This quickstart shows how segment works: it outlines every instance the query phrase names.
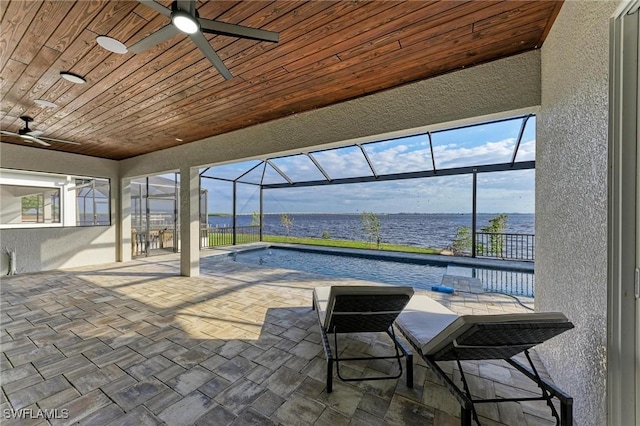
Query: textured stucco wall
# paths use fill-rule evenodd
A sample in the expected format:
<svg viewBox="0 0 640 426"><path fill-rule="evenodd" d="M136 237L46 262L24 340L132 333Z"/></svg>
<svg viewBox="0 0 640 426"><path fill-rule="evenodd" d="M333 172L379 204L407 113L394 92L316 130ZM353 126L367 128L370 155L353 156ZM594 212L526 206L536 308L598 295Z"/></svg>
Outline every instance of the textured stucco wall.
<svg viewBox="0 0 640 426"><path fill-rule="evenodd" d="M16 249L18 271L23 273L104 263L117 261L116 230L116 195L119 191L118 178L118 162L36 148L25 147L2 143L0 147L0 167L7 168L96 177L111 178L111 203L112 225L96 227L76 227L13 229L0 229L0 275L7 274L8 258L5 253L6 248Z"/></svg>
<svg viewBox="0 0 640 426"><path fill-rule="evenodd" d="M538 106L540 102L540 51L533 51L527 53L466 69L331 106L258 125L204 140L122 161L121 166L122 177L133 177L175 170L185 166L199 166L330 144L340 143L349 140L449 123L476 117L489 116L515 110L530 109Z"/></svg>
<svg viewBox="0 0 640 426"><path fill-rule="evenodd" d="M574 397L576 419L580 425L606 425L605 379L606 375L607 214L608 67L608 22L619 3L604 1L569 1L564 4L542 49L542 101L537 122L536 191L536 310L564 312L577 327L539 349L546 365L558 385Z"/></svg>

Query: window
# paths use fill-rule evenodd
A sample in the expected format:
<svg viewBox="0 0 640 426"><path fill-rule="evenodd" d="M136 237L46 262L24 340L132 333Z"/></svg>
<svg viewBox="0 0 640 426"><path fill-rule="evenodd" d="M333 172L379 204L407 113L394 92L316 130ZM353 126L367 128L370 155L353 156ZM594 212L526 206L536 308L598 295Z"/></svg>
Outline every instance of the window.
<svg viewBox="0 0 640 426"><path fill-rule="evenodd" d="M109 179L32 172L4 169L0 169L0 226L4 228L25 227L86 226L111 225L110 213L111 209L110 200L110 183Z"/></svg>
<svg viewBox="0 0 640 426"><path fill-rule="evenodd" d="M38 223L43 224L60 223L60 189L56 188L14 185L3 185L1 189L2 199L2 223L16 224L19 223Z"/></svg>
<svg viewBox="0 0 640 426"><path fill-rule="evenodd" d="M77 220L76 221L77 226L85 226L106 225L110 225L109 195L110 189L108 180L104 179L92 179L83 178L75 180L76 186L76 200L77 204L76 213Z"/></svg>

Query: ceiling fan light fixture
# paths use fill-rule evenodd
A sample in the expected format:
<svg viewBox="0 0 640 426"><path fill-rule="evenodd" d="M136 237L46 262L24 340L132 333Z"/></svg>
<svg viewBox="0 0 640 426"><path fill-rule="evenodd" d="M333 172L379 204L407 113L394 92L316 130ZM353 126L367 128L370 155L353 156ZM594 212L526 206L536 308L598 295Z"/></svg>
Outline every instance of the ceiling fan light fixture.
<svg viewBox="0 0 640 426"><path fill-rule="evenodd" d="M96 38L97 43L103 48L111 52L119 54L123 54L127 53L128 49L124 44L117 40L113 38L105 36L100 36Z"/></svg>
<svg viewBox="0 0 640 426"><path fill-rule="evenodd" d="M180 10L176 10L171 13L171 19L173 24L181 31L188 34L194 34L199 30L200 26L198 21L192 16L186 12Z"/></svg>
<svg viewBox="0 0 640 426"><path fill-rule="evenodd" d="M79 75L68 72L62 71L61 73L60 71L60 76L66 80L76 84L82 84L86 83L86 79L85 79Z"/></svg>

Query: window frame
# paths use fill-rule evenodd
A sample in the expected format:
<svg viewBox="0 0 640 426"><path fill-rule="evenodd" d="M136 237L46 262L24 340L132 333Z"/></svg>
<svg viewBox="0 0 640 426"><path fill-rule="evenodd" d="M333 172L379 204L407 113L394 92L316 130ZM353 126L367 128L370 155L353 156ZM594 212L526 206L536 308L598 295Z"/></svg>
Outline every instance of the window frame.
<svg viewBox="0 0 640 426"><path fill-rule="evenodd" d="M0 168L0 187L18 186L27 188L31 187L42 189L57 189L59 194L59 222L49 223L0 223L0 230L13 229L71 228L106 227L113 225L113 220L112 178L100 176L86 176L71 174L53 173L20 169ZM93 181L102 181L109 187L105 198L107 202L107 223L96 223L95 216L92 224L80 225L77 214L77 195L76 183L77 179Z"/></svg>

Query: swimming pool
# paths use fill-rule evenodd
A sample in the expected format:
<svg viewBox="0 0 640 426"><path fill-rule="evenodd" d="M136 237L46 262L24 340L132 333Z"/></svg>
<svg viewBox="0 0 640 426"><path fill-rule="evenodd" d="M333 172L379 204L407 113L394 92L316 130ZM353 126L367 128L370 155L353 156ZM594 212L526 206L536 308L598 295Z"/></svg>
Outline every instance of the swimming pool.
<svg viewBox="0 0 640 426"><path fill-rule="evenodd" d="M534 297L534 274L530 272L465 266L451 264L444 262L420 262L410 259L383 260L364 256L355 256L347 254L332 254L315 251L306 251L273 247L264 249L244 251L235 253L231 256L232 261L257 265L295 270L335 277L351 278L400 285L408 285L417 288L430 290L431 286L440 284L444 274L479 278L485 291L495 291L508 294Z"/></svg>

